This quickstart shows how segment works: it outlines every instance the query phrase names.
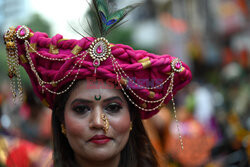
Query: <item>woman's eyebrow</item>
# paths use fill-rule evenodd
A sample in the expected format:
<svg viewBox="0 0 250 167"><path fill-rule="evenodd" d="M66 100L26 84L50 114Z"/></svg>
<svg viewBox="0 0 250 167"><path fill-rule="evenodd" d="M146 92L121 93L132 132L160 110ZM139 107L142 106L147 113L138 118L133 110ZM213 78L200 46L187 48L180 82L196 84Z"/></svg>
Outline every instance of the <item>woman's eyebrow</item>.
<svg viewBox="0 0 250 167"><path fill-rule="evenodd" d="M71 103L71 104L78 103L93 103L93 101L88 100L84 99L76 98L78 99L74 99Z"/></svg>
<svg viewBox="0 0 250 167"><path fill-rule="evenodd" d="M122 97L116 96L108 98L104 100L103 101L105 102L114 100L118 100L122 102L123 104L123 100L120 98Z"/></svg>

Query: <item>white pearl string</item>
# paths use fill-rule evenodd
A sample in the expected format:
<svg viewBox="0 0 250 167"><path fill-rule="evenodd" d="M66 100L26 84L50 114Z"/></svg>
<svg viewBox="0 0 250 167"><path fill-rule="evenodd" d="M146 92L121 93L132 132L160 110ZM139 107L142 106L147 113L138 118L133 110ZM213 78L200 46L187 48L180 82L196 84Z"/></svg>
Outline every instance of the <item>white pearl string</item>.
<svg viewBox="0 0 250 167"><path fill-rule="evenodd" d="M136 85L137 86L141 88L150 90L159 88L160 87L165 84L168 80L170 78L168 78L160 84L154 87L146 87L138 84L131 79L124 71L120 66L119 64L113 55L111 54L112 59L114 59L114 62L118 65L122 72L125 76L125 77L129 79L129 81Z"/></svg>
<svg viewBox="0 0 250 167"><path fill-rule="evenodd" d="M132 94L133 94L139 99L147 103L157 103L162 101L163 100L164 101L166 97L164 96L161 98L157 100L151 100L151 101L144 99L136 94L131 88L132 87L128 86L127 87L130 91ZM116 67L118 71L118 72L120 75L121 77L122 75L120 70L122 69L118 69L120 68L115 65L114 68ZM172 74L168 77L167 82L172 76L173 74L174 76L174 73L170 73Z"/></svg>
<svg viewBox="0 0 250 167"><path fill-rule="evenodd" d="M112 59L112 64L115 72L116 74L117 80L122 90L125 95L133 105L134 105L138 108L144 111L152 111L160 108L163 103L165 99L169 94L171 89L171 87L173 87L172 81L173 83L174 74L172 75L170 85L165 96L163 97L161 102L160 103L160 104L153 108L149 109L144 108L136 104L129 96L124 89L119 79L119 75L117 71L116 70L113 60ZM136 95L137 98L140 96ZM120 78L122 77L121 75Z"/></svg>
<svg viewBox="0 0 250 167"><path fill-rule="evenodd" d="M178 135L181 146L182 151L184 148L184 146L182 138L180 131L179 122L177 118L176 109L173 95L173 91L171 91L171 98L173 105L174 115L177 127Z"/></svg>
<svg viewBox="0 0 250 167"><path fill-rule="evenodd" d="M79 65L79 67L75 76L73 80L67 88L59 92L52 91L49 89L44 85L41 86L44 88L49 92L53 94L59 95L64 93L68 91L72 86L75 82L79 73L80 69L81 69L81 65L84 60L83 58Z"/></svg>
<svg viewBox="0 0 250 167"><path fill-rule="evenodd" d="M42 80L39 75L35 68L35 67L31 58L30 55L29 51L28 46L30 46L27 40L25 42L26 56L30 64L31 69L34 73L37 78L39 85L46 89L50 93L59 95L64 93L68 90L69 90L71 86L72 86L76 79L79 73L81 66L81 65L85 58L87 54L87 52L83 52L83 53L77 55L77 57L80 56L82 56L76 63L68 74L62 78L56 81L47 82ZM70 84L65 90L58 92L53 91L47 88L44 84L56 84L62 81L68 77L71 74L75 67L79 62L79 68L73 80ZM39 56L44 57L46 57L40 54ZM50 60L49 58L48 60ZM61 60L60 58L59 60ZM69 60L68 58L67 60Z"/></svg>
<svg viewBox="0 0 250 167"><path fill-rule="evenodd" d="M15 103L18 101L22 101L23 99L23 91L22 87L21 82L20 70L18 64L18 54L17 49L15 32L14 28L10 28L6 34L5 33L4 38L7 46L9 44L8 48L6 45L7 57L7 62L9 69L8 69L10 77L10 87L13 97L13 103ZM20 100L17 100L18 99Z"/></svg>
<svg viewBox="0 0 250 167"><path fill-rule="evenodd" d="M74 56L65 58L60 58L62 59L57 58L53 58L47 57L43 55L36 51L36 49L32 47L28 41L27 40L25 41L28 45L30 49L31 47L31 50L37 54L39 56L45 59L53 61L66 61L72 59L73 59L82 55L83 54L78 54Z"/></svg>
<svg viewBox="0 0 250 167"><path fill-rule="evenodd" d="M76 66L79 62L82 59L79 59L74 65L70 71L71 72L66 73L68 74L66 75L62 78L58 80L49 82L45 81L42 80L39 76L38 74L37 77L39 81L40 84L41 82L41 85L48 84L56 84L64 80L65 79L72 73ZM27 57L31 65L32 64L33 64L32 61L30 58L29 60L30 54L28 50L28 46L30 46L28 41L26 39L25 44L25 45L28 57ZM83 52L79 54L78 53L77 57L82 56L86 57L84 56L87 52ZM46 57L42 55L37 52L37 55L38 53L40 57L44 58ZM61 59L55 59L53 60L61 61ZM50 60L50 57L49 59L45 58L48 60ZM35 65L32 65L32 67L33 66ZM67 60L69 60L68 58Z"/></svg>

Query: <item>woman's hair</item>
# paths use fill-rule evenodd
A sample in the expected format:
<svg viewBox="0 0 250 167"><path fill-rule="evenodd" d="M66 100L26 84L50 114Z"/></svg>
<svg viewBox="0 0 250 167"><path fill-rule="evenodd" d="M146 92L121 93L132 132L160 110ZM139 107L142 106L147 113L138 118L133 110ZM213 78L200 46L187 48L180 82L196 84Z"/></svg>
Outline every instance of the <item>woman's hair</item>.
<svg viewBox="0 0 250 167"><path fill-rule="evenodd" d="M127 143L124 148L121 152L121 158L119 163L119 167L157 167L158 165L154 148L153 147L144 128L138 109L127 99L126 100L128 103L130 115L131 119L133 123L133 128L131 132ZM68 92L62 95L57 96L52 114L52 123L53 145L53 152L54 166L57 167L73 167L71 166L77 167L79 166L76 161L74 156L74 152L69 144L67 139L63 133L62 135L61 128L61 123L64 123L64 111L65 105L70 95L71 91L75 88L77 84L75 84Z"/></svg>

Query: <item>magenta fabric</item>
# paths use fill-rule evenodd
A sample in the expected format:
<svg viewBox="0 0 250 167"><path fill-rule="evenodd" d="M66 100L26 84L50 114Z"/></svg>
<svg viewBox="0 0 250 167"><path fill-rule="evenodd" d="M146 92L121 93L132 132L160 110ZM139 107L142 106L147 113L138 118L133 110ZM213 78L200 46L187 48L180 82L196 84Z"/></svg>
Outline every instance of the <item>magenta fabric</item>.
<svg viewBox="0 0 250 167"><path fill-rule="evenodd" d="M170 72L172 72L171 61L176 58L169 55L157 55L141 50L134 50L129 46L121 44L113 44L111 48L111 52L118 62L124 71L128 74L130 78L154 80L163 82L168 77ZM34 35L27 40L31 43L36 43L36 51L49 58L65 58L75 56L71 52L74 47L77 45L84 49L80 52L86 52L92 42L96 38L89 37L78 40L72 39L58 41L64 37L58 34L51 38L50 39L46 33L38 32L33 32L30 30ZM65 75L69 74L69 76L55 87L51 85L44 85L49 89L56 92L60 91L62 87L70 83L75 77L78 70L77 65L74 69L74 66L81 57L77 57L66 61L53 61L42 58L35 53L29 53L37 72L42 80L50 82L63 78ZM56 95L50 93L46 90L42 93L42 88L39 84L37 79L31 68L29 63L22 63L20 60L20 64L24 67L28 74L36 94L42 101L46 100L48 103L50 108L53 109L53 106ZM191 81L192 75L188 66L182 62L184 69L181 73L175 72L174 85L173 93L176 94L177 92ZM107 60L103 61L97 69L96 74L96 78L107 80L116 80L116 74L113 68L110 57ZM82 80L93 76L95 68L93 65L93 60L88 54L82 64L77 80ZM155 95L153 99L148 97L149 95L149 90L145 89L133 89L136 94L145 99L150 100L157 100L165 95L169 86L169 81L160 89L154 89ZM19 55L26 54L24 43L24 40L17 40L18 52ZM158 110L152 111L146 111L140 110L141 116L144 119L151 117L158 112ZM143 65L137 61L147 57L149 57L151 64L150 68L143 69ZM55 45L59 51L59 54L53 54L49 53L49 48L50 44ZM137 99L130 93L130 98L140 106L143 102ZM164 102L166 105L171 99L171 95L169 95ZM147 104L147 108L152 108L158 104ZM16 30L20 27L19 25Z"/></svg>

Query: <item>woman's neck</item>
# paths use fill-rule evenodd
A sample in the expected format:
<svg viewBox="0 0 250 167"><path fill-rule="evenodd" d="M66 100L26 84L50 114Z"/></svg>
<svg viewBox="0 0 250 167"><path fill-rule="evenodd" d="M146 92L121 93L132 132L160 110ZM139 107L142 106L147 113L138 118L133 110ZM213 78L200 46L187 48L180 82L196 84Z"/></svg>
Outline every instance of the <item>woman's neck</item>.
<svg viewBox="0 0 250 167"><path fill-rule="evenodd" d="M80 166L81 167L118 167L120 159L120 154L115 157L113 157L109 159L101 161L94 160L84 159L82 157L76 156L76 160Z"/></svg>

